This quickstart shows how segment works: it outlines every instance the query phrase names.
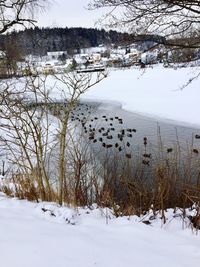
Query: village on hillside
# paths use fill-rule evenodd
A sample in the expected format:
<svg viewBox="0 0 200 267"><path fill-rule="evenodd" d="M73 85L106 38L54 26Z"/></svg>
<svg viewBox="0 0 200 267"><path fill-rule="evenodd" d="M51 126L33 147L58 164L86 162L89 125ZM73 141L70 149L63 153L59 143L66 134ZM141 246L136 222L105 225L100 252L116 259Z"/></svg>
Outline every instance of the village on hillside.
<svg viewBox="0 0 200 267"><path fill-rule="evenodd" d="M52 51L48 52L43 56L30 54L23 57L14 54L8 55L6 51L0 51L0 73L1 77L19 76L23 76L39 74L43 74L47 75L50 74L67 73L71 71L84 72L89 72L102 71L108 68L128 68L132 66L138 66L145 69L145 66L154 65L158 63L162 63L164 67L174 66L174 64L179 64L179 67L185 66L189 62L195 66L199 64L200 53L198 49L189 50L183 49L178 51L169 49L161 45L157 45L151 42L147 45L140 46L136 43L123 46L118 46L115 44L108 46L102 44L96 47L82 48L78 51L74 49L73 53L66 51Z"/></svg>

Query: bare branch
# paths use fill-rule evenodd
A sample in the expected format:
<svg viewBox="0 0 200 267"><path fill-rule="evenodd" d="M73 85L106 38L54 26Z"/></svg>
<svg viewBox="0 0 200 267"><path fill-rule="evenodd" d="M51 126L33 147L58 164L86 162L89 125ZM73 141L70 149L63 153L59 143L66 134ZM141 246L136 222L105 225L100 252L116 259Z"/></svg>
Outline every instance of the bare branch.
<svg viewBox="0 0 200 267"><path fill-rule="evenodd" d="M1 0L0 3L0 34L7 32L7 31L15 26L19 25L25 27L29 25L33 25L37 22L34 18L34 14L38 9L42 8L47 1L43 0Z"/></svg>
<svg viewBox="0 0 200 267"><path fill-rule="evenodd" d="M130 32L134 33L134 37L141 36L147 36L148 38L151 36L160 36L158 43L162 43L166 45L175 46L190 47L194 48L199 46L200 5L200 0L128 0L93 0L88 7L92 9L97 8L109 7L113 10L103 18L101 22L112 27L118 27L124 30L125 29ZM185 40L193 36L192 44L187 44Z"/></svg>

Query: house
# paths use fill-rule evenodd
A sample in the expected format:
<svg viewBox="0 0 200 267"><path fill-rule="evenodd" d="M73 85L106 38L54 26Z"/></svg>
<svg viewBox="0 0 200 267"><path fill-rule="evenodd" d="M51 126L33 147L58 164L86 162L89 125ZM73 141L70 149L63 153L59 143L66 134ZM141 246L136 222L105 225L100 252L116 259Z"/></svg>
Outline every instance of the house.
<svg viewBox="0 0 200 267"><path fill-rule="evenodd" d="M1 60L5 59L6 55L4 51L0 50L0 60Z"/></svg>
<svg viewBox="0 0 200 267"><path fill-rule="evenodd" d="M49 61L53 60L57 60L61 57L65 57L66 59L67 55L67 51L54 51L52 52L47 52L47 57Z"/></svg>
<svg viewBox="0 0 200 267"><path fill-rule="evenodd" d="M101 59L101 54L99 53L93 53L92 56L93 62L95 63L100 61Z"/></svg>
<svg viewBox="0 0 200 267"><path fill-rule="evenodd" d="M129 63L133 63L131 64L138 63L141 57L141 52L140 52L137 50L133 50L131 51L129 52L131 53L127 53L124 57L126 62Z"/></svg>
<svg viewBox="0 0 200 267"><path fill-rule="evenodd" d="M46 63L44 67L43 68L43 74L47 75L50 74L54 74L54 68L52 64L50 63Z"/></svg>

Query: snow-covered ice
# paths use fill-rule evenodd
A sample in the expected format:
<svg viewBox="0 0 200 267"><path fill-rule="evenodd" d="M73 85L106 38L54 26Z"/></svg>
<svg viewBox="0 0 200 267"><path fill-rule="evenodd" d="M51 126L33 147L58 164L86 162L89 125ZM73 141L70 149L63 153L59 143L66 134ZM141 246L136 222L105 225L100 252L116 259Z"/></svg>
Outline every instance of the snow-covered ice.
<svg viewBox="0 0 200 267"><path fill-rule="evenodd" d="M111 71L106 79L92 88L84 94L83 99L110 101L114 101L122 103L122 108L131 111L156 118L162 119L166 119L178 122L180 124L186 124L200 127L199 108L200 91L199 88L199 79L195 79L186 88L181 88L200 72L200 68L193 67L173 69L174 68L165 68L159 65L152 68L141 69L137 68L133 68L126 70L119 70Z"/></svg>
<svg viewBox="0 0 200 267"><path fill-rule="evenodd" d="M199 109L199 101L200 97L199 82L200 77L194 80L185 87L184 86L191 80L200 73L200 67L172 68L165 68L161 65L156 65L152 68L148 68L142 69L138 67L133 67L129 69L113 69L109 70L108 77L88 90L88 91L81 96L82 101L83 100L97 101L111 103L109 104L117 103L121 104L123 109L151 117L157 118L163 120L168 120L176 123L200 128L200 119L198 115ZM49 75L46 81L46 90L50 92L51 97L56 100L61 100L67 97L69 93L66 88L66 85L60 82L56 77ZM19 91L24 85L24 79L20 79L20 83L17 79L17 87ZM31 94L26 93L26 96L30 98Z"/></svg>

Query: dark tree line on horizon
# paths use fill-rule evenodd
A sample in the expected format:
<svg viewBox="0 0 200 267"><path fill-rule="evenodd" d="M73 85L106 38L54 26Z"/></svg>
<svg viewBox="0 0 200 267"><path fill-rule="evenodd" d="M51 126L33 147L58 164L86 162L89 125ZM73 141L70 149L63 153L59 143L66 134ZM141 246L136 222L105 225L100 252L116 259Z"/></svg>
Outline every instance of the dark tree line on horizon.
<svg viewBox="0 0 200 267"><path fill-rule="evenodd" d="M8 44L16 47L16 50L23 51L23 55L33 54L34 55L44 55L48 52L53 51L66 51L73 53L74 50L79 50L82 48L93 47L101 45L122 44L128 39L129 35L126 33L121 33L114 31L108 31L89 28L89 29L80 27L74 28L40 28L36 27L34 28L30 28L23 31L18 32L14 31L5 35L0 35L0 49L3 51Z"/></svg>

